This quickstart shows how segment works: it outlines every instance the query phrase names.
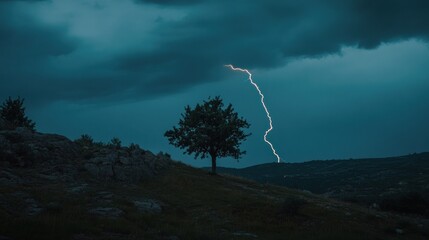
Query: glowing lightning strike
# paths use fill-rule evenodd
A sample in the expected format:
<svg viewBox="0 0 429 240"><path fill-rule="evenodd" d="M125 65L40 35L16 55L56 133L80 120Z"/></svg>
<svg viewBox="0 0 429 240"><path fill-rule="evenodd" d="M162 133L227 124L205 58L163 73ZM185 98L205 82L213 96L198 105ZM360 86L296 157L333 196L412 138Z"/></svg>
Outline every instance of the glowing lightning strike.
<svg viewBox="0 0 429 240"><path fill-rule="evenodd" d="M230 68L231 70L244 72L248 74L249 77L248 78L251 84L255 87L259 94L261 98L261 102L264 109L266 113L267 117L269 121L269 129L265 131L264 137L264 141L271 147L273 153L277 158L277 162L280 163L280 157L276 152L276 151L273 146L272 143L267 140L267 136L269 132L273 130L272 119L268 110L265 104L264 100L264 96L256 83L253 81L252 76L252 75L247 69L237 68L230 64L229 65L225 65L225 66Z"/></svg>

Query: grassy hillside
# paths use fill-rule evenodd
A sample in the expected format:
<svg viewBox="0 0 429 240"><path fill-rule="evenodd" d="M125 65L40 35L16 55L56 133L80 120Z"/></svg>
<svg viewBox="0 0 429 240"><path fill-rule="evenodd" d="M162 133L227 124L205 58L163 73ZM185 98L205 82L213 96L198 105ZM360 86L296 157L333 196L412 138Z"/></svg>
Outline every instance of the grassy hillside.
<svg viewBox="0 0 429 240"><path fill-rule="evenodd" d="M50 179L31 169L15 169L12 173L29 181L0 186L0 239L173 239L406 239L428 239L429 224L423 220L384 213L298 191L276 186L266 185L235 177L225 175L215 176L208 175L205 171L180 164L176 164L159 175L135 184L112 181L99 181L94 179L84 171L79 172L79 181L63 182ZM103 215L95 209L104 209L107 213ZM148 207L148 198L153 204Z"/></svg>

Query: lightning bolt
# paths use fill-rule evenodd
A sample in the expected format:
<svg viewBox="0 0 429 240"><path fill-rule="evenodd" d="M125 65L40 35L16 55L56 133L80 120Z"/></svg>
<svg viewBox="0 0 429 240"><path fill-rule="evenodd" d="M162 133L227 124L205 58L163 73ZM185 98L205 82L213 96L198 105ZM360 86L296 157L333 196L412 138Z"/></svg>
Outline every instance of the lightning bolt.
<svg viewBox="0 0 429 240"><path fill-rule="evenodd" d="M224 66L227 67L234 71L239 71L244 72L248 74L248 79L253 86L255 87L259 94L261 98L261 103L266 113L267 117L269 121L269 129L266 130L264 136L264 141L270 146L273 153L276 157L277 158L277 162L280 163L280 157L277 153L271 142L267 140L267 137L268 133L272 131L273 129L272 119L268 110L265 104L264 99L265 98L258 85L253 81L251 72L246 69L235 67L233 65L229 64Z"/></svg>

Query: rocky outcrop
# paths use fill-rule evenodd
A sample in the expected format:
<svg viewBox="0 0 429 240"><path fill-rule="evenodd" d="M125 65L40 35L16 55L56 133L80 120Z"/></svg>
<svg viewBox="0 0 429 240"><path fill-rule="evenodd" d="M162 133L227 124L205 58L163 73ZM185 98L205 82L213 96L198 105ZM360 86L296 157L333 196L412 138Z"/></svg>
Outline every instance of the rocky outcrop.
<svg viewBox="0 0 429 240"><path fill-rule="evenodd" d="M79 151L78 146L64 136L53 134L45 134L34 132L25 128L18 128L15 130L10 130L0 131L0 163L4 164L8 164L14 167L26 167L43 164L50 164L50 165L62 163L69 163L79 158Z"/></svg>
<svg viewBox="0 0 429 240"><path fill-rule="evenodd" d="M89 146L83 146L63 136L54 134L44 134L32 131L25 128L18 128L15 130L6 130L0 131L0 166L4 169L15 168L17 167L26 169L35 168L39 169L33 174L39 179L47 181L64 181L73 180L76 173L83 170L88 172L94 177L101 180L113 180L131 182L136 182L148 177L158 174L161 170L171 166L173 162L168 155L162 153L155 155L149 151L146 151L135 145L128 147L115 146L100 143ZM9 183L16 183L21 180L8 171L4 170L0 172L0 182Z"/></svg>
<svg viewBox="0 0 429 240"><path fill-rule="evenodd" d="M87 160L84 165L85 169L93 175L101 179L112 179L122 181L133 182L156 175L161 170L166 168L171 165L172 161L168 155L162 153L155 155L149 151L145 151L139 148L132 149L126 148L117 149L107 148L103 148L99 151L93 154L95 156Z"/></svg>

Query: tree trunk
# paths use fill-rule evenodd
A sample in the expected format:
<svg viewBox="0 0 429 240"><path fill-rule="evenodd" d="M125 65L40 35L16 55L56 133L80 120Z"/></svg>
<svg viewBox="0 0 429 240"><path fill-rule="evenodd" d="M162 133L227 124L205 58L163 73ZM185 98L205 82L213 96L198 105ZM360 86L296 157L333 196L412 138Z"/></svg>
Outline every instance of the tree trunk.
<svg viewBox="0 0 429 240"><path fill-rule="evenodd" d="M216 175L216 155L211 155L212 159L212 174L215 175Z"/></svg>

